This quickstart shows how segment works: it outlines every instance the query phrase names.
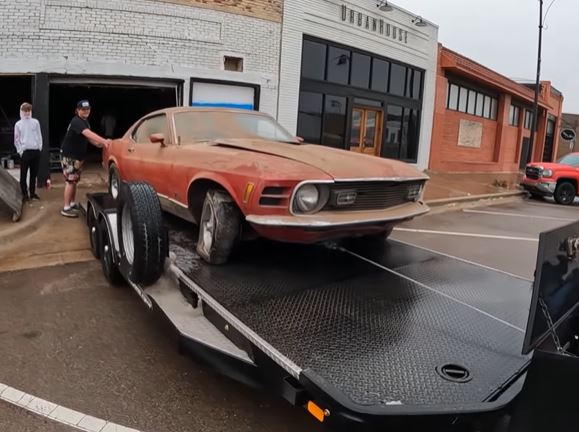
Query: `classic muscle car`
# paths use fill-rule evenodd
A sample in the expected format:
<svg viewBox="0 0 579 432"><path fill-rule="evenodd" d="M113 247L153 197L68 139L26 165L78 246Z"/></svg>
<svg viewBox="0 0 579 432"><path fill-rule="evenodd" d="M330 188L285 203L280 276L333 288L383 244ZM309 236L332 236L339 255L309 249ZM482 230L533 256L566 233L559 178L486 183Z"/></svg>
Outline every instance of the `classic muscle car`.
<svg viewBox="0 0 579 432"><path fill-rule="evenodd" d="M135 123L121 139L114 140L109 149L103 152L103 164L109 173L109 191L116 199L120 192L121 181L147 181L157 192L164 210L194 223L199 227L197 251L205 261L216 264L225 262L237 240L249 233L277 241L301 243L311 243L340 238L388 236L396 224L428 212L428 207L421 201L423 188L428 177L407 163L317 145L305 144L289 133L270 116L259 112L226 109L181 107L162 110L148 114Z"/></svg>

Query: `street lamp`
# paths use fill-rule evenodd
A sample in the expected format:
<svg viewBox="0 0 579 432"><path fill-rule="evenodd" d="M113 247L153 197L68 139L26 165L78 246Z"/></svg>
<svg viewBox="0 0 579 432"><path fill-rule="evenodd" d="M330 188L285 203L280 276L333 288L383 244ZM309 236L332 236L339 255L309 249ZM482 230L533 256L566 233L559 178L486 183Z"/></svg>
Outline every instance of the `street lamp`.
<svg viewBox="0 0 579 432"><path fill-rule="evenodd" d="M380 0L377 5L377 6L380 11L386 12L394 10L392 6L388 4L387 0Z"/></svg>
<svg viewBox="0 0 579 432"><path fill-rule="evenodd" d="M539 0L540 5L539 10L539 40L538 49L537 66L537 70L533 108L533 113L531 129L530 143L529 147L531 152L531 159L532 157L532 153L534 150L535 137L536 133L538 116L538 103L540 87L541 58L542 50L542 42L543 20L543 0Z"/></svg>

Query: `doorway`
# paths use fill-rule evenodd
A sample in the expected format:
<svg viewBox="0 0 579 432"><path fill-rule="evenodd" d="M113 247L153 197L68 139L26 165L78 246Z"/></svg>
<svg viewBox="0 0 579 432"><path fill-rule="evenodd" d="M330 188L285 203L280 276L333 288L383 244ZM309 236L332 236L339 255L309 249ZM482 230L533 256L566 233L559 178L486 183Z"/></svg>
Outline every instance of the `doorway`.
<svg viewBox="0 0 579 432"><path fill-rule="evenodd" d="M555 129L555 121L549 118L547 125L546 137L545 142L542 160L544 162L552 162L553 157L553 153Z"/></svg>
<svg viewBox="0 0 579 432"><path fill-rule="evenodd" d="M375 156L379 156L381 152L382 133L383 123L383 111L372 108L368 108L354 107L352 113L352 120L350 146L351 151Z"/></svg>
<svg viewBox="0 0 579 432"><path fill-rule="evenodd" d="M520 170L525 170L527 164L531 162L532 153L530 147L530 138L526 137L527 138L523 138L522 145L520 163Z"/></svg>

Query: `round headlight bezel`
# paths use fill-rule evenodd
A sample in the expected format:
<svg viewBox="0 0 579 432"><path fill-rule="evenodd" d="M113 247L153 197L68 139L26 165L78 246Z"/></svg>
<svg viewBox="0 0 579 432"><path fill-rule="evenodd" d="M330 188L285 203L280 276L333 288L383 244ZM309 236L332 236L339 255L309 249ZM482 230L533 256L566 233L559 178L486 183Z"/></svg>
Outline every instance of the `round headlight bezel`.
<svg viewBox="0 0 579 432"><path fill-rule="evenodd" d="M310 183L306 183L298 187L295 192L292 204L293 213L298 214L314 214L320 211L326 204L329 198L329 189L327 185ZM317 194L315 202L312 199L310 205L305 205L303 194L310 192L312 195Z"/></svg>

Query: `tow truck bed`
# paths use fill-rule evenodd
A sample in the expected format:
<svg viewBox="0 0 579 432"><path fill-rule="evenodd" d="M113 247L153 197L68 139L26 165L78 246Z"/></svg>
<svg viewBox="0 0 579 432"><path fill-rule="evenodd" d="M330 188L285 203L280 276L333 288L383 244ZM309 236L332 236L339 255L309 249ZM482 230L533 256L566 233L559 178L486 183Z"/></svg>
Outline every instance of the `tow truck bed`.
<svg viewBox="0 0 579 432"><path fill-rule="evenodd" d="M324 408L328 423L335 427L407 425L406 421L420 419L432 426L436 420L449 425L458 414L465 417L497 412L510 403L522 388L522 377L532 357L521 354L532 290L531 282L391 239L373 250L291 245L258 241L243 244L226 266L208 266L193 252L195 240L190 225L167 215L171 253L174 257L163 277L154 285L144 289L129 282L147 303L167 318L179 335L181 348L206 360L225 373L248 383L270 388L294 404L304 406L309 399ZM89 195L89 210L98 211L106 220L118 253L116 214L107 195Z"/></svg>

